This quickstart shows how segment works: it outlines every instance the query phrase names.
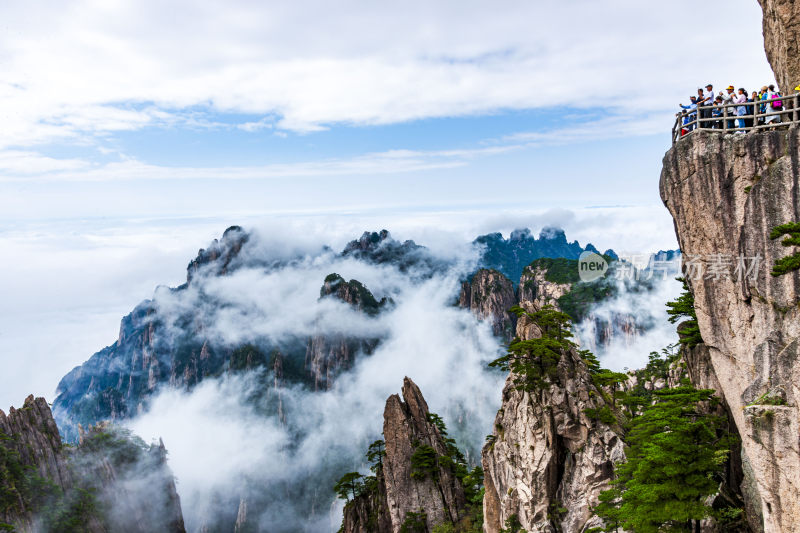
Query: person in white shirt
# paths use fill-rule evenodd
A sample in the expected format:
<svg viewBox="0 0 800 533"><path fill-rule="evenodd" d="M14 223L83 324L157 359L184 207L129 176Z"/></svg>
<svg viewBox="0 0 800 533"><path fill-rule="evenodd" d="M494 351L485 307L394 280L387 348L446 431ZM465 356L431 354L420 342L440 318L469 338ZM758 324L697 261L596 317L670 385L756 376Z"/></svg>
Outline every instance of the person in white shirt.
<svg viewBox="0 0 800 533"><path fill-rule="evenodd" d="M733 103L738 104L747 104L747 91L743 88L739 88L737 95L733 98ZM745 105L739 105L735 108L736 110L736 116L742 117L745 115L747 110ZM745 118L737 118L737 128L741 128L735 133L744 133L745 123Z"/></svg>
<svg viewBox="0 0 800 533"><path fill-rule="evenodd" d="M732 104L735 96L735 87L731 85L726 88L726 93L720 92L720 96L722 97L722 104ZM735 124L734 119L728 119L727 124L727 129L733 129ZM730 116L735 114L735 108L727 108L727 115ZM723 115L725 114L723 111Z"/></svg>
<svg viewBox="0 0 800 533"><path fill-rule="evenodd" d="M714 103L715 96L713 90L713 84L707 84L705 92L703 94L702 102L698 102L698 105L709 108L710 109L701 109L701 118L711 118L711 110L710 108ZM700 127L704 127L711 128L712 124L709 122L700 123Z"/></svg>

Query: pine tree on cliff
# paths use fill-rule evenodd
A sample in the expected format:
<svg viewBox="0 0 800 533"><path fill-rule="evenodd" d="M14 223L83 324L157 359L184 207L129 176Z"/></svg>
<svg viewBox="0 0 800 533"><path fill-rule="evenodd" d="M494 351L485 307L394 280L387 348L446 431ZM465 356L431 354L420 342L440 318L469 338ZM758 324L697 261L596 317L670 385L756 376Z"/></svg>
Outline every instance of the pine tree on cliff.
<svg viewBox="0 0 800 533"><path fill-rule="evenodd" d="M547 387L549 379L555 378L557 365L563 353L576 346L571 340L572 335L570 328L571 321L569 315L559 311L551 306L547 305L532 314L517 306L512 307L510 311L520 316L525 315L539 327L542 333L540 338L525 340L515 339L509 346L507 354L491 362L489 366L512 372L514 376L514 384L517 389L530 392L541 390Z"/></svg>
<svg viewBox="0 0 800 533"><path fill-rule="evenodd" d="M666 304L668 308L667 312L669 316L668 320L674 324L683 318L688 319L679 331L681 336L680 342L686 345L690 348L704 342L701 336L694 305L694 298L690 290L687 280L683 276L676 279L682 283L683 287L683 291L677 299Z"/></svg>
<svg viewBox="0 0 800 533"><path fill-rule="evenodd" d="M338 497L347 501L354 499L363 492L364 488L363 476L357 472L350 472L343 475L340 479L334 486L334 490L338 496Z"/></svg>
<svg viewBox="0 0 800 533"><path fill-rule="evenodd" d="M730 439L722 432L724 418L707 412L703 407L717 403L712 390L700 390L688 385L655 392L656 403L645 408L643 414L632 421L627 437L628 444L627 461L616 468L617 477L612 488L601 493L599 505L593 511L607 523L603 531L615 531L619 528L636 533L655 533L667 531L689 531L702 519L711 515L711 508L705 504L707 497L718 490L719 482L713 478L721 471L730 446Z"/></svg>
<svg viewBox="0 0 800 533"><path fill-rule="evenodd" d="M771 230L770 239L774 239L786 235L788 236L780 242L784 247L800 246L800 223L787 223L775 227ZM772 269L771 274L776 277L800 269L800 251L791 255L778 259Z"/></svg>

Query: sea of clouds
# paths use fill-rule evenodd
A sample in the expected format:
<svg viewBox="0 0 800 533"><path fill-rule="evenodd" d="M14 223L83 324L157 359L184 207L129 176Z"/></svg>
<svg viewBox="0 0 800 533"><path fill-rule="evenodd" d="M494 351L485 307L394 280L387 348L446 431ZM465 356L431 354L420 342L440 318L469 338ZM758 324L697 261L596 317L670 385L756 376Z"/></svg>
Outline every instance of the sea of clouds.
<svg viewBox="0 0 800 533"><path fill-rule="evenodd" d="M412 269L404 273L391 265L377 265L341 256L329 250L310 252L298 249L293 242L281 244L257 232L244 249L243 265L226 276L202 275L193 279L187 290L176 292L160 288L153 297L160 318L172 325L187 313L194 313L205 337L218 345L236 346L246 343L279 343L316 335L341 335L384 339L372 355L360 355L353 369L339 376L331 390L316 392L298 384L275 392L262 404L252 401L266 381L253 374L206 380L190 391L166 389L151 402L148 412L131 421L129 427L145 438L162 437L170 450L171 464L177 476L189 531L196 530L212 517L234 513L241 498L247 499L261 525L273 531L321 531L338 529L342 511L332 498L332 482L346 471L367 470L362 457L368 444L381 436L383 407L388 396L398 392L406 375L419 385L432 410L441 414L474 464L499 404L504 375L486 367L502 350L500 342L492 336L489 324L480 322L469 312L454 306L462 278L475 266L476 250L466 247L440 254L452 266L434 275ZM378 299L388 297L393 303L375 318L359 312L337 299L318 297L324 278L332 272L363 282ZM264 417L264 405L273 404L280 399L284 420L275 411ZM290 259L284 266L266 268L247 264L269 262Z"/></svg>
<svg viewBox="0 0 800 533"><path fill-rule="evenodd" d="M227 277L203 276L187 290L176 293L160 286L153 295L160 314L168 323L190 310L200 318L205 335L222 344L237 345L248 342L342 333L383 339L372 355L360 355L353 369L339 376L331 390L313 393L295 384L264 395L264 377L253 374L207 379L190 391L165 389L150 402L150 408L128 424L143 439L164 438L190 532L216 515L234 518L241 498L250 498L249 514L269 525L285 524L285 531L336 531L341 519L341 502L333 501L331 483L343 472L367 469L362 457L367 445L381 435L383 406L388 395L398 393L405 375L418 383L432 410L440 414L473 464L498 408L504 376L485 366L504 350L487 325L454 305L462 278L474 269L479 253L468 244L478 234L524 226L537 229L554 223L566 228L568 238L606 248L650 250L675 247L668 216L654 218L650 209L592 209L577 212L566 210L470 217L460 213L416 213L414 217L396 216L301 218L249 222L254 235L243 252L243 265ZM17 281L0 309L15 327L0 331L0 347L26 350L27 358L2 361L53 387L61 374L115 337L116 321L156 284L179 285L187 260L223 228L228 221L204 221L168 226L159 221L131 227L77 226L64 235L55 229L24 228L0 234L0 241L16 250L21 261L13 266ZM663 303L677 295L679 287L669 278L645 296L625 292L593 311L599 315L607 311L649 313L657 327L624 346L610 346L598 353L604 364L616 369L641 367L650 352L674 341L674 327L666 321ZM397 239L414 238L450 267L431 276L341 257L337 252L364 229L384 226L394 230ZM333 272L363 282L377 298L388 297L394 302L376 318L363 315L332 299L318 299L324 277ZM280 400L286 421L263 413ZM263 269L257 260L272 259L284 266ZM41 330L58 331L62 341L35 333ZM10 382L7 403L16 403L14 384ZM41 309L49 309L53 319L43 323ZM61 363L42 366L38 361L52 362L55 353ZM632 223L644 231L630 234Z"/></svg>

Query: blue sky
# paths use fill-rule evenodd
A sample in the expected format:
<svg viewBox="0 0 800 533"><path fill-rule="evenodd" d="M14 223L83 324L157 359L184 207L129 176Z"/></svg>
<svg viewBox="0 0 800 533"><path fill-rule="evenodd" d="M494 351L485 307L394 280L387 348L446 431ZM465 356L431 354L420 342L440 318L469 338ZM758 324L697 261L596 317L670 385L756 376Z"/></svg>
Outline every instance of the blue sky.
<svg viewBox="0 0 800 533"><path fill-rule="evenodd" d="M605 248L637 250L675 247L672 225L658 198L657 182L676 106L704 83L756 87L773 80L763 50L758 2L734 0L714 14L714 24L676 39L676 19L697 9L697 2L572 1L436 2L269 2L231 1L77 0L73 2L3 2L0 11L0 246L11 258L0 263L0 364L17 370L0 377L0 406L19 401L27 389L50 395L58 376L113 339L117 319L161 283L179 283L187 259L230 224L273 224L282 231L315 231L340 243L367 229L389 228L402 237L426 241L468 241L477 234L552 223L566 227L569 236Z"/></svg>
<svg viewBox="0 0 800 533"><path fill-rule="evenodd" d="M690 2L657 3L572 1L565 5L543 2L413 2L406 4L307 1L290 3L181 1L98 2L83 0L69 3L7 3L2 6L0 109L5 124L0 136L0 176L7 210L17 191L10 183L113 182L123 190L132 181L149 181L149 190L171 192L170 180L222 179L259 181L280 177L298 180L333 175L340 184L359 183L359 175L434 175L443 168L459 168L458 178L512 175L517 183L545 184L546 170L569 156L583 160L560 174L592 185L599 152L615 151L617 159L631 160L630 178L643 180L638 162L666 149L675 105L708 80L724 85L758 86L771 80L761 44L759 8L754 1L738 0L715 15L714 26L676 38L671 20L695 6ZM284 194L284 206L304 209L303 203ZM271 188L279 195L293 187L280 181ZM638 190L638 202L652 202L652 195Z"/></svg>

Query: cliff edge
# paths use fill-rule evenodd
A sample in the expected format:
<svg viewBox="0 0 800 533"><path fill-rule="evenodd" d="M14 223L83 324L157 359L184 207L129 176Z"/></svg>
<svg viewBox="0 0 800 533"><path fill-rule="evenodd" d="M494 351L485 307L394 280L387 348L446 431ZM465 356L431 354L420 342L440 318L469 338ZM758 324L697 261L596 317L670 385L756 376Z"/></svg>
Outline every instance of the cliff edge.
<svg viewBox="0 0 800 533"><path fill-rule="evenodd" d="M660 183L660 195L674 219L677 236L685 258L685 273L693 292L700 331L708 348L713 373L742 439L742 461L753 473L759 494L750 496L749 505L761 509L764 532L799 531L796 519L800 514L800 432L798 404L800 397L800 362L798 356L800 329L800 272L775 277L769 274L774 262L793 251L768 238L773 226L800 220L800 129L730 135L701 132L677 143L665 156ZM776 70L778 77L790 75ZM750 523L757 531L762 525ZM770 16L765 7L765 20Z"/></svg>
<svg viewBox="0 0 800 533"><path fill-rule="evenodd" d="M800 10L794 0L759 0L763 13L763 32L766 54L774 72L779 87L784 94L791 92L800 82Z"/></svg>

